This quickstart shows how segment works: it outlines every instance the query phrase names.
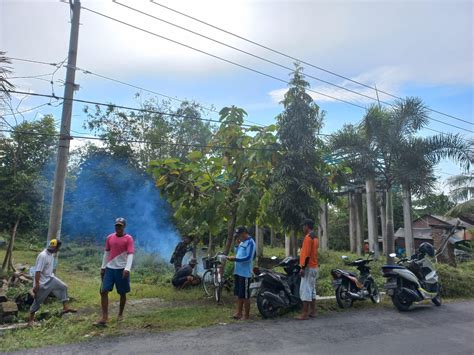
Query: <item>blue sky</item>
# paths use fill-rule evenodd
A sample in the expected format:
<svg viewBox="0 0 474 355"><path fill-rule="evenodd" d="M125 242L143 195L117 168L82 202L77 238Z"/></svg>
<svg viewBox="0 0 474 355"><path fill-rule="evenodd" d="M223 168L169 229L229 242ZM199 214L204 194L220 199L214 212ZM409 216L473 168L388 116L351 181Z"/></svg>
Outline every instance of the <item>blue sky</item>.
<svg viewBox="0 0 474 355"><path fill-rule="evenodd" d="M430 108L473 122L474 75L473 62L473 1L285 1L281 0L231 1L179 1L161 0L164 4L306 61L399 96L420 96ZM193 99L207 106L214 105L217 109L232 104L243 108L249 113L248 120L269 125L281 110L278 100L284 92L285 84L214 59L103 18L83 10L81 17L80 40L77 66L92 71L175 97ZM0 5L0 48L11 56L50 62L62 61L67 55L69 28L69 6L57 1L21 1L1 0ZM288 71L247 56L133 12L109 1L82 0L83 6L102 12L146 29L284 79L288 79ZM120 0L125 4L290 67L292 61L184 18L146 1ZM78 72L76 82L82 87L76 94L77 98L136 106L133 96L137 90ZM358 122L364 113L362 109L314 95L314 100L328 113L323 133L331 133L348 123ZM365 106L372 102L347 92L309 79L313 89ZM464 129L474 130L474 126L434 113L431 117L465 128L461 130L432 121L428 127L444 132L462 133L467 139L474 136ZM52 73L52 67L13 61L14 76L25 76ZM375 97L370 89L348 83L342 79L306 66L306 73ZM14 79L18 89L41 93L52 93L49 82L36 79ZM453 163L443 162L438 166L442 180L460 171ZM72 130L81 131L84 118L81 105L75 104ZM45 107L24 115L27 120L51 112L60 120L60 109ZM41 98L27 98L18 107L19 112L49 101ZM55 82L55 94L62 95L64 88ZM55 78L64 80L65 69L56 72ZM430 135L435 133L424 129L421 134ZM390 101L388 97L381 95L381 99Z"/></svg>

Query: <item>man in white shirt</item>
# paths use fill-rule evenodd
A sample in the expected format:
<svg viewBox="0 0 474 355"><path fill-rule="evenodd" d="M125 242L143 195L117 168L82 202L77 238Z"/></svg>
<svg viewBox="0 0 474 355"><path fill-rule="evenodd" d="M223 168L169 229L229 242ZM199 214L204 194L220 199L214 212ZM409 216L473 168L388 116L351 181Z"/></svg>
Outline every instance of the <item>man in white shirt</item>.
<svg viewBox="0 0 474 355"><path fill-rule="evenodd" d="M67 285L54 275L54 255L59 249L61 245L61 241L53 238L49 243L48 247L39 254L36 261L35 269L33 293L35 294L35 298L30 310L28 325L32 326L34 322L34 318L35 314L39 309L41 305L52 292L63 304L63 309L62 314L67 313L75 313L76 309L69 308L68 303Z"/></svg>

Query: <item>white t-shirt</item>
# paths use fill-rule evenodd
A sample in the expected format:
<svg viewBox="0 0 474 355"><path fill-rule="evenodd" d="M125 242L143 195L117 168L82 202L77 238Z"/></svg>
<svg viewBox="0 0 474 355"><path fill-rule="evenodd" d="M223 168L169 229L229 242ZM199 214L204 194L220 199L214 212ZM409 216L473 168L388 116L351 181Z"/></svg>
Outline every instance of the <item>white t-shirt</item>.
<svg viewBox="0 0 474 355"><path fill-rule="evenodd" d="M50 279L54 277L53 268L54 270L54 257L52 253L51 253L45 248L38 256L36 260L35 272L41 272L40 277L40 286L45 285Z"/></svg>

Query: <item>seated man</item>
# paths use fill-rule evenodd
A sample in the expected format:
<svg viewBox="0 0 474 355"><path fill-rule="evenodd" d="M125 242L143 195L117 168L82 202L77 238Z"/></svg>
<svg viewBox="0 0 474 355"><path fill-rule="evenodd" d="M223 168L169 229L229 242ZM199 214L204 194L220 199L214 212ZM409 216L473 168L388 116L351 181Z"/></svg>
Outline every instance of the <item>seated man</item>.
<svg viewBox="0 0 474 355"><path fill-rule="evenodd" d="M177 244L170 260L170 263L174 265L176 273L182 266L182 261L185 254L193 250L192 246L190 246L191 242L191 238L188 236L184 236L182 241Z"/></svg>
<svg viewBox="0 0 474 355"><path fill-rule="evenodd" d="M182 266L174 275L172 281L173 286L177 288L184 288L190 285L199 285L200 281L199 277L193 275L193 271L197 263L196 259L192 258L189 263L189 265Z"/></svg>

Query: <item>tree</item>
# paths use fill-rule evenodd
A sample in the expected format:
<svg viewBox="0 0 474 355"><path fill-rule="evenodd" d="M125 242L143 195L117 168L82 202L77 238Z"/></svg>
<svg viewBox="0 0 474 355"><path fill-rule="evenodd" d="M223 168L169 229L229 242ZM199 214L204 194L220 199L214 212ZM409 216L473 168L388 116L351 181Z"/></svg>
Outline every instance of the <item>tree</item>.
<svg viewBox="0 0 474 355"><path fill-rule="evenodd" d="M45 221L48 210L48 205L45 200L46 180L44 174L44 169L53 156L57 140L54 120L53 116L46 116L39 121L33 122L24 122L14 127L10 137L0 137L0 228L10 230L10 238L2 267L4 271L13 269L12 254L16 236L19 230L30 230L41 226L41 221Z"/></svg>
<svg viewBox="0 0 474 355"><path fill-rule="evenodd" d="M10 99L10 95L8 91L14 89L14 85L9 81L7 77L11 72L9 65L11 63L10 59L6 56L6 52L0 50L0 109L3 109L4 103Z"/></svg>
<svg viewBox="0 0 474 355"><path fill-rule="evenodd" d="M245 204L246 199L255 197L258 187L265 184L260 180L266 178L271 170L272 162L277 158L277 153L272 132L273 127L248 129L259 132L253 136L249 135L247 130L242 127L245 111L233 106L223 108L220 112L220 119L221 123L208 148L204 152L196 151L189 153L185 159L171 158L158 160L151 163L156 182L162 193L172 205L175 211L175 217L186 216L200 230L206 226L210 232L219 230L219 226L224 220L227 225L227 238L224 252L229 253L233 240L233 234L238 218L242 221L247 221L251 215L254 221L258 204L249 205L249 209L239 211L239 206Z"/></svg>
<svg viewBox="0 0 474 355"><path fill-rule="evenodd" d="M418 217L426 214L441 215L445 215L449 210L455 206L455 203L450 200L448 196L443 193L439 194L429 193L422 197L417 199L413 201L414 212Z"/></svg>
<svg viewBox="0 0 474 355"><path fill-rule="evenodd" d="M282 158L275 167L272 186L273 191L275 211L278 211L278 216L285 230L291 234L294 239L296 234L301 228L301 221L305 218L313 217L318 214L319 206L318 200L320 196L328 197L328 184L323 172L316 168L323 165L322 160L317 151L318 140L316 135L322 123L322 116L318 106L307 93L305 89L309 87L309 83L305 81L301 66L295 63L295 70L289 84L289 88L282 102L284 110L277 118L278 126L277 137L281 146ZM290 251L293 255L296 250Z"/></svg>

